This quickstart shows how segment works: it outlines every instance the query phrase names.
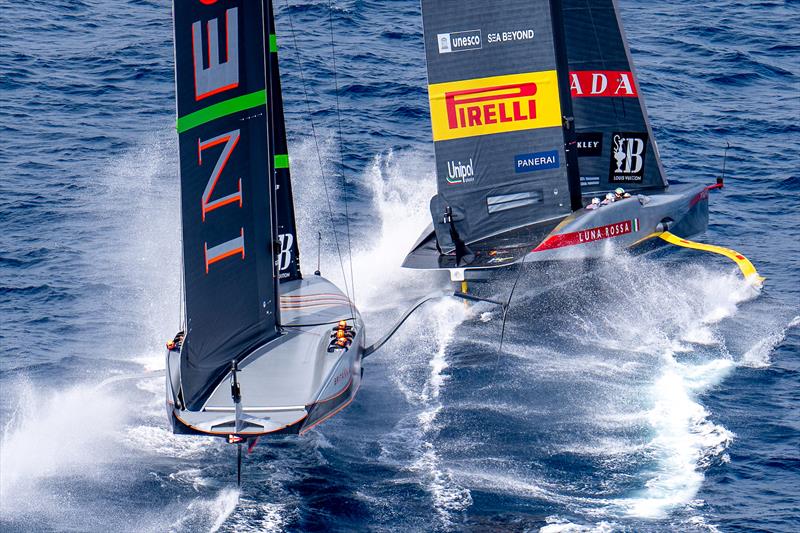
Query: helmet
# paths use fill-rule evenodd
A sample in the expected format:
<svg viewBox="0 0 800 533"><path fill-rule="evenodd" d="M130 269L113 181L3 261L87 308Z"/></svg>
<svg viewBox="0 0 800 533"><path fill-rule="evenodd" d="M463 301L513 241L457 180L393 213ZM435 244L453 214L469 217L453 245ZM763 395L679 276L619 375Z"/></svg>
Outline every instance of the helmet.
<svg viewBox="0 0 800 533"><path fill-rule="evenodd" d="M625 192L623 188L619 187L614 190L615 194L620 196L624 194Z"/></svg>
<svg viewBox="0 0 800 533"><path fill-rule="evenodd" d="M614 200L615 198L615 197L614 193L608 193L605 198L608 200Z"/></svg>
<svg viewBox="0 0 800 533"><path fill-rule="evenodd" d="M594 204L599 204L600 202L600 198L596 197L593 197L591 203Z"/></svg>

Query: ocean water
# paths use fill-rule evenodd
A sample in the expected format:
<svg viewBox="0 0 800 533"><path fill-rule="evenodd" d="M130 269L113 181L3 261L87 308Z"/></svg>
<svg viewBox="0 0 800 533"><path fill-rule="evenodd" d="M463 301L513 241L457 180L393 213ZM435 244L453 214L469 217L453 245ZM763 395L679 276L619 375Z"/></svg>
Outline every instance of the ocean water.
<svg viewBox="0 0 800 533"><path fill-rule="evenodd" d="M179 226L170 5L164 0L58 0L42 3L0 1L0 377L0 531L602 531L799 531L800 521L800 126L800 5L795 0L746 2L727 0L621 0L622 13L668 176L677 182L710 183L719 173L724 145L730 141L726 188L712 195L710 228L699 240L733 247L748 256L768 280L761 291L748 286L727 261L681 249L635 259L619 253L600 269L568 268L563 285L545 289L534 274L522 278L512 309L503 354L498 353L499 316L489 307L444 301L423 308L384 349L366 362L363 386L353 405L305 437L262 442L246 459L243 488L235 486L235 449L217 441L171 435L164 412L163 379L113 380L163 368L163 345L179 324ZM415 297L447 283L438 276L399 269L404 254L428 221L427 202L434 189L419 6L414 0L336 0L331 14L326 1L275 1L301 245L307 272L315 259L315 231L324 232L323 273L341 282L330 222L320 206L323 175L333 190L341 224L346 196L351 214L355 294L373 337ZM341 187L330 31L333 22L347 185ZM314 119L324 168L320 169L308 119ZM300 73L301 63L310 99L307 113Z"/></svg>

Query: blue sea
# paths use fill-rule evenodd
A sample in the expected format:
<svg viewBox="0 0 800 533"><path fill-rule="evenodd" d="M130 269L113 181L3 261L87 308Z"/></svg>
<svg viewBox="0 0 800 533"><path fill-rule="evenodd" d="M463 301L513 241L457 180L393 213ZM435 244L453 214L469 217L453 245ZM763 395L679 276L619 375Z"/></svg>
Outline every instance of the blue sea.
<svg viewBox="0 0 800 533"><path fill-rule="evenodd" d="M102 532L299 531L635 532L799 531L800 522L800 14L797 0L619 0L661 155L670 180L709 185L720 172L727 142L726 187L711 194L709 230L697 240L734 248L750 258L767 280L761 290L748 285L728 260L679 248L643 258L617 253L597 269L570 265L555 286L543 286L534 271L523 277L514 297L503 352L498 351L501 318L493 307L442 300L422 308L381 351L366 361L362 388L351 406L304 437L261 442L245 459L243 487L235 487L235 448L218 441L172 435L164 412L164 380L147 374L163 368L163 347L180 326L180 257L171 10L166 0L60 0L29 2L0 1L0 380L0 531ZM309 274L316 265L316 234L323 232L322 272L341 284L342 272L324 202L324 183L331 189L339 239L343 238L345 199L350 218L352 262L356 297L373 340L416 297L448 284L438 276L399 268L405 253L429 220L427 203L435 188L419 5L416 0L334 0L332 13L326 1L275 0L303 268ZM342 126L339 139L330 23L333 29ZM498 280L497 292L506 294L513 280Z"/></svg>

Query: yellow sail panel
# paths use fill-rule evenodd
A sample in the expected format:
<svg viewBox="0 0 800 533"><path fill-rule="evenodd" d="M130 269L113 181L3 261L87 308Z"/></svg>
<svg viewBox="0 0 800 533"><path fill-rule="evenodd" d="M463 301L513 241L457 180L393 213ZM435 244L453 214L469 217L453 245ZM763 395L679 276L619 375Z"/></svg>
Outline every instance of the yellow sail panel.
<svg viewBox="0 0 800 533"><path fill-rule="evenodd" d="M560 127L562 122L556 71L549 70L433 84L429 85L429 92L433 137L437 141L549 127Z"/></svg>

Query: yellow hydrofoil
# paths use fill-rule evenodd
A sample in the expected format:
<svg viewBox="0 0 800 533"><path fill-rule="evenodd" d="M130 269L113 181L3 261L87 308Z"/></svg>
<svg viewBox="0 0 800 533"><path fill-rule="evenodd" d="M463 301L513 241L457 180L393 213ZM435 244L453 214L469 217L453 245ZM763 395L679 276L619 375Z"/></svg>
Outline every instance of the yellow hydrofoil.
<svg viewBox="0 0 800 533"><path fill-rule="evenodd" d="M738 252L727 248L686 240L666 231L659 234L659 237L668 242L675 245L687 248L710 252L725 256L735 262L743 274L746 280L756 285L761 285L766 278L759 275L753 264L744 256Z"/></svg>

